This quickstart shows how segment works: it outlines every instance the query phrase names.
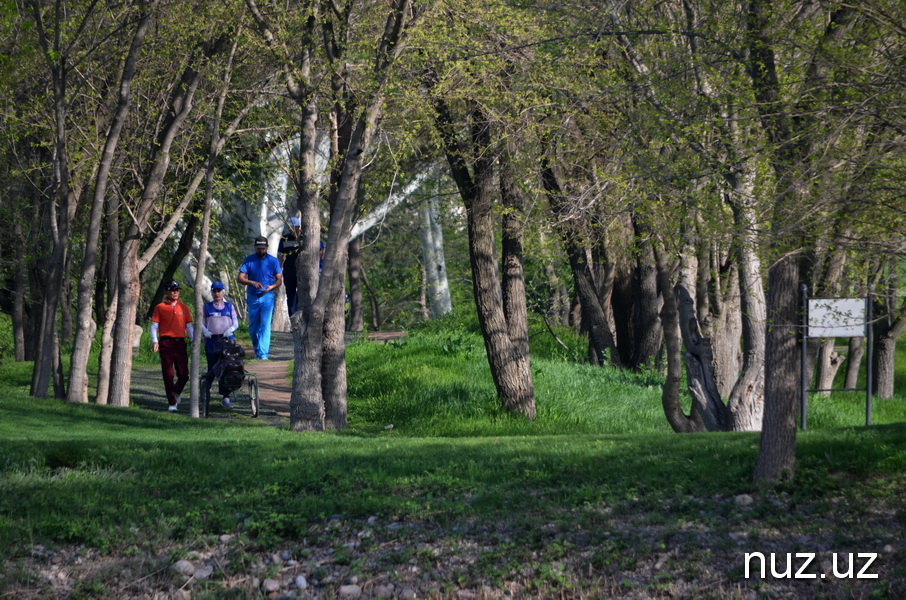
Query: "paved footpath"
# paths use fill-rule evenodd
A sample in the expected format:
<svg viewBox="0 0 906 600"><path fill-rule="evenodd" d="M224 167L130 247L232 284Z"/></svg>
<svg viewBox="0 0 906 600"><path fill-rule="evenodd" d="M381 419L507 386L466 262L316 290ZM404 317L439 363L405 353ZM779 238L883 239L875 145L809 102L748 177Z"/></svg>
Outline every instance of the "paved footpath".
<svg viewBox="0 0 906 600"><path fill-rule="evenodd" d="M266 361L246 360L246 370L255 374L259 383L260 401L262 415L272 411L275 415L289 419L290 413L290 403L292 388L290 367L293 356L293 341L291 332L272 332L270 359Z"/></svg>
<svg viewBox="0 0 906 600"><path fill-rule="evenodd" d="M263 361L245 359L246 370L258 378L260 400L259 421L276 426L288 426L290 413L290 404L292 389L292 375L290 367L294 352L292 332L273 332L269 356L271 360ZM163 395L163 387L159 367L144 366L133 371L132 391L131 395L134 403L143 408L165 411L166 405ZM230 420L250 417L250 409L245 398L241 394L236 397L235 409L227 410L220 407L218 402L212 401L209 418ZM405 336L405 332L376 332L369 334L369 339L376 342L383 342ZM189 390L185 389L183 402L179 408L179 415L189 414L188 400ZM246 356L253 353L246 347Z"/></svg>
<svg viewBox="0 0 906 600"><path fill-rule="evenodd" d="M246 369L255 374L259 381L261 405L264 413L269 410L282 417L289 418L292 387L291 361L294 356L292 332L273 332L271 342L270 357L268 361L247 360ZM405 332L374 332L369 334L369 339L376 342L385 342L391 339L396 339L404 336Z"/></svg>

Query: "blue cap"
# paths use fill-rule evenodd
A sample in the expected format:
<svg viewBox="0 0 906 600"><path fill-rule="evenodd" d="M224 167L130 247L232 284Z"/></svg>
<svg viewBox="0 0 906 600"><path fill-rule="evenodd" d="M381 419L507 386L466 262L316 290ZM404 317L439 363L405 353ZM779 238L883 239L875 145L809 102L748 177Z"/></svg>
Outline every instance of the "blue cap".
<svg viewBox="0 0 906 600"><path fill-rule="evenodd" d="M224 290L225 288L224 284L223 283L219 281L214 281L211 286L211 290Z"/></svg>
<svg viewBox="0 0 906 600"><path fill-rule="evenodd" d="M180 285L176 280L172 281L166 285L166 290L169 291L178 290L180 289Z"/></svg>

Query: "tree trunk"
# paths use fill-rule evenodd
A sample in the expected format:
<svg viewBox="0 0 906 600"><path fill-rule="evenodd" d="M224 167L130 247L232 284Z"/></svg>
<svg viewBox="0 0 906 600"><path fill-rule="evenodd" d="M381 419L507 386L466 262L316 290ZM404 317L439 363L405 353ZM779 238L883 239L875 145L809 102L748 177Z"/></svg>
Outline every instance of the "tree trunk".
<svg viewBox="0 0 906 600"><path fill-rule="evenodd" d="M180 206L174 209L166 225L159 231L141 256L142 236L147 229L155 203L159 198L170 163L171 148L194 106L194 99L200 80L199 73L191 63L185 68L170 95L163 124L151 155L139 203L133 211L133 221L125 233L120 249L119 259L117 316L114 330L109 395L109 403L115 406L129 406L134 339L141 285L139 274L165 242L167 237L183 214L206 171L201 169L190 184ZM220 50L224 38L220 38L216 43L204 46L204 54L208 58Z"/></svg>
<svg viewBox="0 0 906 600"><path fill-rule="evenodd" d="M728 398L740 375L742 359L740 344L742 333L742 314L740 306L741 291L735 270L723 279L722 295L719 306L710 313L704 330L711 339L714 353L713 367L717 389L722 398Z"/></svg>
<svg viewBox="0 0 906 600"><path fill-rule="evenodd" d="M133 224L126 233L126 237L121 246L119 262L120 266L117 284L118 290L118 300L113 335L108 403L114 406L129 407L130 397L132 368L132 346L141 286L139 279L138 256L139 237L137 227Z"/></svg>
<svg viewBox="0 0 906 600"><path fill-rule="evenodd" d="M319 191L316 175L317 122L318 112L314 97L310 95L302 105L302 115L300 129L299 178L296 183L302 236L302 247L297 258L297 312L292 318L292 328L294 340L294 367L290 411L291 428L296 431L318 431L324 429L325 410L321 387L322 371L320 367L323 331L321 315L313 315L314 311L324 311L320 306L316 307L315 300L320 287L319 258L320 232Z"/></svg>
<svg viewBox="0 0 906 600"><path fill-rule="evenodd" d="M362 265L360 276L361 274L361 280L368 293L368 296L371 309L371 329L375 331L378 330L381 324L381 318L380 307L378 302L376 293L370 285L363 266Z"/></svg>
<svg viewBox="0 0 906 600"><path fill-rule="evenodd" d="M348 249L349 307L349 313L347 317L346 330L353 332L364 332L364 325L363 296L361 281L362 268L361 249L361 243L360 238L356 238L350 241Z"/></svg>
<svg viewBox="0 0 906 600"><path fill-rule="evenodd" d="M569 296L566 288L557 273L552 253L548 248L546 237L546 228L539 228L539 241L542 248L544 264L544 274L549 290L549 303L546 313L555 322L561 325L568 325L569 303Z"/></svg>
<svg viewBox="0 0 906 600"><path fill-rule="evenodd" d="M633 270L628 260L621 260L617 263L614 278L613 291L611 295L611 306L614 318L616 343L622 364L628 364L632 359L635 345L633 333L633 319L635 299L633 292ZM663 334L663 327L660 328Z"/></svg>
<svg viewBox="0 0 906 600"><path fill-rule="evenodd" d="M485 169L476 168L478 175L474 192L467 204L470 263L473 275L473 291L488 358L498 396L508 411L521 414L530 419L535 418L535 405L529 359L509 337L509 330L504 311L496 260L494 256L494 236L491 175L489 166Z"/></svg>
<svg viewBox="0 0 906 600"><path fill-rule="evenodd" d="M755 480L778 480L792 478L795 470L796 436L800 384L796 366L799 358L800 283L800 265L797 257L788 255L778 260L769 270L767 297L768 332L766 338L765 379L765 402L760 446L754 474Z"/></svg>
<svg viewBox="0 0 906 600"><path fill-rule="evenodd" d="M348 144L344 144L342 169L336 177L338 184L335 197L331 203L330 221L322 269L313 303L304 296L303 290L312 279L310 273L300 274L299 301L310 306L310 311L299 319L303 348L301 366L297 363L291 403L291 428L296 431L325 429L326 403L331 403L331 425L345 426L346 373L345 364L345 348L338 348L334 339L335 327L343 328L342 312L348 245L351 238L352 221L365 158L383 106L383 97L378 91L352 127ZM317 239L306 240L297 262L311 266L312 259L317 257ZM318 206L310 204L311 195L303 208L300 194L300 207L304 226Z"/></svg>
<svg viewBox="0 0 906 600"><path fill-rule="evenodd" d="M118 292L115 286L111 291L111 301L102 331L100 351L98 361L97 389L95 402L100 405L109 405L113 349L114 332L118 307Z"/></svg>
<svg viewBox="0 0 906 600"><path fill-rule="evenodd" d="M420 291L420 305L424 320L432 318L431 310L429 309L428 290L437 287L437 274L433 266L434 262L433 252L434 251L430 221L431 216L426 201L418 208L419 225L417 231L422 251L422 283Z"/></svg>
<svg viewBox="0 0 906 600"><path fill-rule="evenodd" d="M202 331L204 319L204 298L202 294L202 283L205 279L214 191L214 177L216 161L222 148L221 121L232 75L232 68L236 50L236 44L234 41L227 67L223 77L223 86L220 92L210 128L211 136L205 171L205 193L201 226L201 232L195 277L195 304L196 326L191 348L190 388L190 417L197 418L201 415L200 404L202 396L200 387L201 379L201 348L205 343ZM194 228L192 223L197 223L197 217L193 214L186 229ZM183 238L191 239L195 236L183 234Z"/></svg>
<svg viewBox="0 0 906 600"><path fill-rule="evenodd" d="M40 46L47 61L52 91L53 136L51 208L48 216L53 245L48 261L44 286L44 300L41 313L30 393L36 397L46 397L58 366L59 334L57 320L65 273L66 258L70 242L70 227L77 206L79 195L70 182L70 165L68 147L68 126L70 99L68 93L68 75L72 71L67 53L61 45L60 30L64 24L56 22L50 36L47 35L39 5L35 2L32 7Z"/></svg>
<svg viewBox="0 0 906 600"><path fill-rule="evenodd" d="M345 343L344 310L345 290L341 284L336 290L328 306L328 312L324 323L322 369L322 385L325 409L325 429L344 430L347 426L347 385L345 355ZM348 262L343 257L342 264Z"/></svg>
<svg viewBox="0 0 906 600"><path fill-rule="evenodd" d="M432 306L436 306L435 317L439 317L452 312L453 308L447 272L443 230L443 222L439 205L439 201L436 196L432 196L427 201L430 218L431 238L433 245L433 251L432 255L436 272L436 286L431 296Z"/></svg>
<svg viewBox="0 0 906 600"><path fill-rule="evenodd" d="M896 342L906 325L906 317L899 316L894 319L880 319L875 322L873 336L874 347L873 358L873 394L879 398L884 399L890 398L894 395L895 365Z"/></svg>
<svg viewBox="0 0 906 600"><path fill-rule="evenodd" d="M502 224L502 257L503 269L501 290L503 299L503 308L508 330L508 335L520 359L528 360L529 352L527 313L523 261L525 199L516 182L509 155L505 153L500 166L500 188L503 207Z"/></svg>
<svg viewBox="0 0 906 600"><path fill-rule="evenodd" d="M16 362L21 362L30 358L26 351L26 344L28 324L27 314L25 308L25 269L14 269L13 277L14 281L12 322L13 326L14 346L14 356ZM16 262L20 265L25 265L25 251L26 245L22 237L22 230L20 221L16 220L14 227L16 240L15 251Z"/></svg>
<svg viewBox="0 0 906 600"><path fill-rule="evenodd" d="M452 175L466 207L470 261L473 277L473 291L480 325L492 376L498 396L505 410L534 419L536 412L532 379L528 355L523 355L510 338L501 295L502 291L494 251L494 215L492 199L494 188L493 158L489 156L491 135L488 122L477 106L471 104L470 123L470 153L474 175L470 172L457 137L449 108L443 99L435 98L434 103L436 111L435 124L440 134Z"/></svg>
<svg viewBox="0 0 906 600"><path fill-rule="evenodd" d="M844 388L856 388L858 384L859 375L862 358L865 352L865 346L863 342L864 337L854 337L849 340L848 350L846 358L847 366L844 384Z"/></svg>
<svg viewBox="0 0 906 600"><path fill-rule="evenodd" d="M64 265L60 307L60 338L59 347L71 347L73 343L73 328L71 271L72 269L72 252L67 251L65 258ZM58 394L62 387L62 378L59 377L54 386ZM65 397L63 396L57 395L57 397Z"/></svg>
<svg viewBox="0 0 906 600"><path fill-rule="evenodd" d="M730 429L734 431L757 431L761 429L764 409L764 363L765 357L767 309L758 250L758 240L752 203L754 178L754 169L746 168L740 189L740 178L731 180L732 190L726 197L732 211L735 224L738 267L739 312L742 332L742 366L728 397L727 405L730 416Z"/></svg>
<svg viewBox="0 0 906 600"><path fill-rule="evenodd" d="M420 262L420 278L419 301L419 308L423 320L427 322L431 318L428 306L427 294L428 280L427 270L424 264Z"/></svg>
<svg viewBox="0 0 906 600"><path fill-rule="evenodd" d="M107 230L105 252L107 257L106 274L106 279L108 283L108 303L105 307L101 340L101 345L98 363L98 369L96 403L103 405L109 404L109 392L115 321L118 305L118 281L120 248L119 203L113 194L106 199L106 212Z"/></svg>
<svg viewBox="0 0 906 600"><path fill-rule="evenodd" d="M135 74L139 51L149 28L154 2L142 12L133 35L129 51L125 59L121 76L117 106L109 127L98 168L90 211L80 278L77 287L76 333L70 364L70 387L67 399L72 402L88 402L88 379L87 368L91 347L95 339L97 324L91 317L92 300L91 293L97 268L97 257L106 195L116 150L132 101L132 82ZM104 306L101 298L95 298L98 307ZM103 314L103 310L97 310L98 315ZM108 284L116 280L108 279Z"/></svg>
<svg viewBox="0 0 906 600"><path fill-rule="evenodd" d="M668 422L676 433L686 433L708 431L697 410L693 410L688 417L684 412L679 399L681 382L683 378L682 355L683 344L680 328L680 316L676 294L664 294L660 318L663 328L667 368L667 372L662 392L662 405ZM667 263L666 253L654 247L658 279L658 286L662 289L672 289L670 274L672 267Z"/></svg>
<svg viewBox="0 0 906 600"><path fill-rule="evenodd" d="M633 296L634 300L632 316L633 332L633 348L629 366L634 370L645 368L654 368L656 355L661 344L662 329L659 317L662 300L659 296L657 282L657 271L649 233L642 228L636 219L632 219L639 249L637 256L633 281ZM664 296L670 293L669 289L663 291Z"/></svg>
<svg viewBox="0 0 906 600"><path fill-rule="evenodd" d="M685 355L687 385L693 400L693 412L697 412L702 423L707 431L721 431L729 428L729 416L716 386L713 368L713 352L710 338L702 336L696 315L694 298L685 285L681 281L674 288L679 319L679 324Z"/></svg>
<svg viewBox="0 0 906 600"><path fill-rule="evenodd" d="M562 190L552 168L545 164L542 168L542 180L555 221L554 225L561 237L569 260L581 312L582 327L588 335L590 355L593 364L603 365L609 363L619 367L621 363L607 314L607 307L601 301L594 283L585 248L581 241L579 233L568 221L568 211Z"/></svg>
<svg viewBox="0 0 906 600"><path fill-rule="evenodd" d="M697 317L703 334L711 339L714 356L713 361L713 368L717 390L722 398L728 398L739 376L742 358L740 343L743 328L740 305L739 269L731 263L726 251L716 242L704 242L700 244L698 259L699 264L696 294Z"/></svg>
<svg viewBox="0 0 906 600"><path fill-rule="evenodd" d="M816 389L828 389L832 388L837 373L845 358L835 351L835 339L821 340L816 363L817 370L816 381ZM829 396L831 392L823 392L823 396Z"/></svg>
<svg viewBox="0 0 906 600"><path fill-rule="evenodd" d="M428 300L428 305L431 318L436 318L452 311L452 304L447 276L442 228L436 198L432 197L426 200L419 208L419 237L421 244L426 280L426 288Z"/></svg>
<svg viewBox="0 0 906 600"><path fill-rule="evenodd" d="M816 265L814 272L821 274L814 278L817 295L825 297L838 297L841 291L847 252L847 246L846 241L852 237L853 221L845 204L841 208L831 241L822 251L824 266L823 270ZM837 373L845 358L834 351L835 339L820 340L815 363L816 376L815 387L819 389L831 389ZM823 392L824 396L829 396L831 392Z"/></svg>
<svg viewBox="0 0 906 600"><path fill-rule="evenodd" d="M58 217L50 216L51 219L58 219L58 223L51 226L56 232L53 250L48 262L44 290L44 300L41 313L40 330L32 380L31 395L37 397L46 397L54 378L59 363L57 357L59 350L59 333L57 327L57 320L62 293L64 270L69 241L69 225L77 203L77 195L69 190L67 181L66 191L62 196L63 201Z"/></svg>

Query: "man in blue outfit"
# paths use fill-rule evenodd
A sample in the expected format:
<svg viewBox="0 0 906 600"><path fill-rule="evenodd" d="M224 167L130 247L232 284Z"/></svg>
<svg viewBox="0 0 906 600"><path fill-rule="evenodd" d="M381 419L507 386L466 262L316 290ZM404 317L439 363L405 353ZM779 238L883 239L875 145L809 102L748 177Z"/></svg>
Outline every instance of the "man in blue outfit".
<svg viewBox="0 0 906 600"><path fill-rule="evenodd" d="M247 299L250 337L257 359L268 360L271 332L271 325L276 295L275 291L282 283L282 271L278 258L267 253L268 243L266 237L260 236L255 239L255 253L245 258L238 276L238 283L247 286Z"/></svg>

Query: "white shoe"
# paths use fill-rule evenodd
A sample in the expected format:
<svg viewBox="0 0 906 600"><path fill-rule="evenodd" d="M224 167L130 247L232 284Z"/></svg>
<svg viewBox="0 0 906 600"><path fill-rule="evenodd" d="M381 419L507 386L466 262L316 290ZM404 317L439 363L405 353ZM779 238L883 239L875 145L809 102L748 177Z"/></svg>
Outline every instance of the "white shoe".
<svg viewBox="0 0 906 600"><path fill-rule="evenodd" d="M223 408L231 409L234 407L233 406L229 398L230 397L223 397L221 404Z"/></svg>
<svg viewBox="0 0 906 600"><path fill-rule="evenodd" d="M168 407L168 411L172 413L176 413L177 411L177 406L175 405L171 405Z"/></svg>

